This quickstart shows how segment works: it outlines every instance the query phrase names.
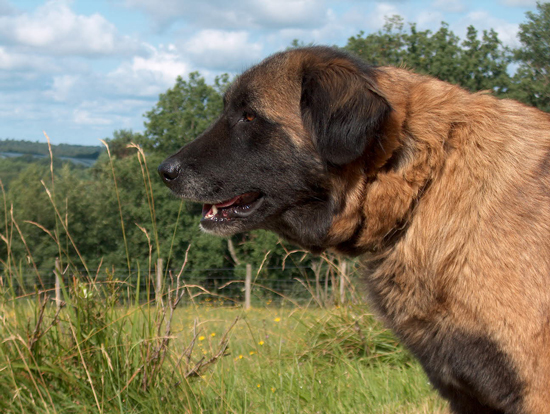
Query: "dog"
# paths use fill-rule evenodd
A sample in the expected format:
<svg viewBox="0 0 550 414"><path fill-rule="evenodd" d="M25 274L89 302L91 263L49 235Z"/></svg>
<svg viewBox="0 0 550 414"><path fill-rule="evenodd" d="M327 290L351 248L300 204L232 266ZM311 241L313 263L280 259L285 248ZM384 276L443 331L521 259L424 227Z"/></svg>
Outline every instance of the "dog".
<svg viewBox="0 0 550 414"><path fill-rule="evenodd" d="M393 67L373 67L341 51L321 46L287 50L272 56L241 74L225 93L223 113L206 132L160 164L159 173L166 184L178 197L203 203L202 230L222 237L253 229L268 229L314 253L330 250L352 256L362 255L368 297L376 312L420 361L434 387L449 401L452 413L475 413L538 414L550 412L550 115L514 101L496 98L487 93L472 93L446 82Z"/></svg>

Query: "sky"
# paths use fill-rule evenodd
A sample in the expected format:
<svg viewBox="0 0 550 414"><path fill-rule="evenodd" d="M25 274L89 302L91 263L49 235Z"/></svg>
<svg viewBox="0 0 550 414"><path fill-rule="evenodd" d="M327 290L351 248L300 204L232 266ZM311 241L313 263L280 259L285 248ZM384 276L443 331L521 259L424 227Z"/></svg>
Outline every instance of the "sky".
<svg viewBox="0 0 550 414"><path fill-rule="evenodd" d="M442 21L447 22L454 33L463 38L470 24L479 30L495 28L503 44L519 48L517 33L527 11L536 11L536 0L398 0L376 1L341 0L0 0L0 139L18 139L45 142L45 131L53 144L101 145L99 139L112 137L113 132L121 129L144 130L145 113L154 107L160 94L173 86L178 75L186 78L190 72L198 71L210 82L221 73L237 74L270 54L285 49L295 39L308 43L344 46L348 38L362 31L368 34L383 28L385 16L400 15L408 22L414 22L420 30L438 30Z"/></svg>

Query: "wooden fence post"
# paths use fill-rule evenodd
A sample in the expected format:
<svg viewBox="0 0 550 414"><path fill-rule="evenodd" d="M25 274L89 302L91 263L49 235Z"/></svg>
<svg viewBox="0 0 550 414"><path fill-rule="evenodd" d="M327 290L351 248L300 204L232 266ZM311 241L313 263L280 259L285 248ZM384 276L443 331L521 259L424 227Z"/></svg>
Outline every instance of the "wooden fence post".
<svg viewBox="0 0 550 414"><path fill-rule="evenodd" d="M163 279L163 261L162 257L157 259L156 278L155 297L157 306L158 305L163 305L162 301Z"/></svg>
<svg viewBox="0 0 550 414"><path fill-rule="evenodd" d="M55 281L55 300L57 309L61 308L61 268L60 259L56 257L55 262L55 267L54 271Z"/></svg>
<svg viewBox="0 0 550 414"><path fill-rule="evenodd" d="M312 269L315 275L315 293L317 302L320 307L322 303L321 296L321 292L320 273L322 269L322 260L324 259L319 259L319 261L313 261L312 264Z"/></svg>
<svg viewBox="0 0 550 414"><path fill-rule="evenodd" d="M346 279L347 263L345 260L341 260L340 265L340 305L343 305L345 301L345 283Z"/></svg>
<svg viewBox="0 0 550 414"><path fill-rule="evenodd" d="M252 265L248 263L246 265L245 292L245 300L244 309L248 311L251 307L251 292L252 270Z"/></svg>

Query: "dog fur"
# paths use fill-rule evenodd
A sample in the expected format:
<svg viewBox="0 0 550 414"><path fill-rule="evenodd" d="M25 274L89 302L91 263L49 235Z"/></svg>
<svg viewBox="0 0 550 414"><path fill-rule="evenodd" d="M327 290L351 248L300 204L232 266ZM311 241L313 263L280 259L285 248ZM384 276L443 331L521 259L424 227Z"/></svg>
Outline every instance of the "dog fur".
<svg viewBox="0 0 550 414"><path fill-rule="evenodd" d="M381 317L421 362L435 388L449 401L453 413L543 414L550 410L550 115L510 100L499 100L486 93L472 93L433 78L392 67L375 68L338 50L322 47L310 47L276 54L242 74L226 92L224 112L209 130L168 159L158 169L165 182L180 197L207 204L201 226L208 232L225 236L256 228L268 229L315 253L330 249L350 256L362 255L370 302Z"/></svg>

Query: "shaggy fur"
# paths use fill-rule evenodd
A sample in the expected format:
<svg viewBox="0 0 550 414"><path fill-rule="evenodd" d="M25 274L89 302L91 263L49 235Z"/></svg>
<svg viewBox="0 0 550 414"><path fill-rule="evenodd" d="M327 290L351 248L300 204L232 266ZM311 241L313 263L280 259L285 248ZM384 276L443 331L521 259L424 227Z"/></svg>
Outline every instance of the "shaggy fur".
<svg viewBox="0 0 550 414"><path fill-rule="evenodd" d="M224 112L209 130L158 167L165 182L178 196L204 203L203 230L224 236L256 228L269 229L315 253L330 249L349 255L363 255L369 299L385 322L419 359L434 386L450 403L453 413L541 414L550 411L550 115L510 100L499 100L485 93L472 94L456 86L394 67L374 68L337 50L317 46L276 54L242 74L226 93Z"/></svg>

